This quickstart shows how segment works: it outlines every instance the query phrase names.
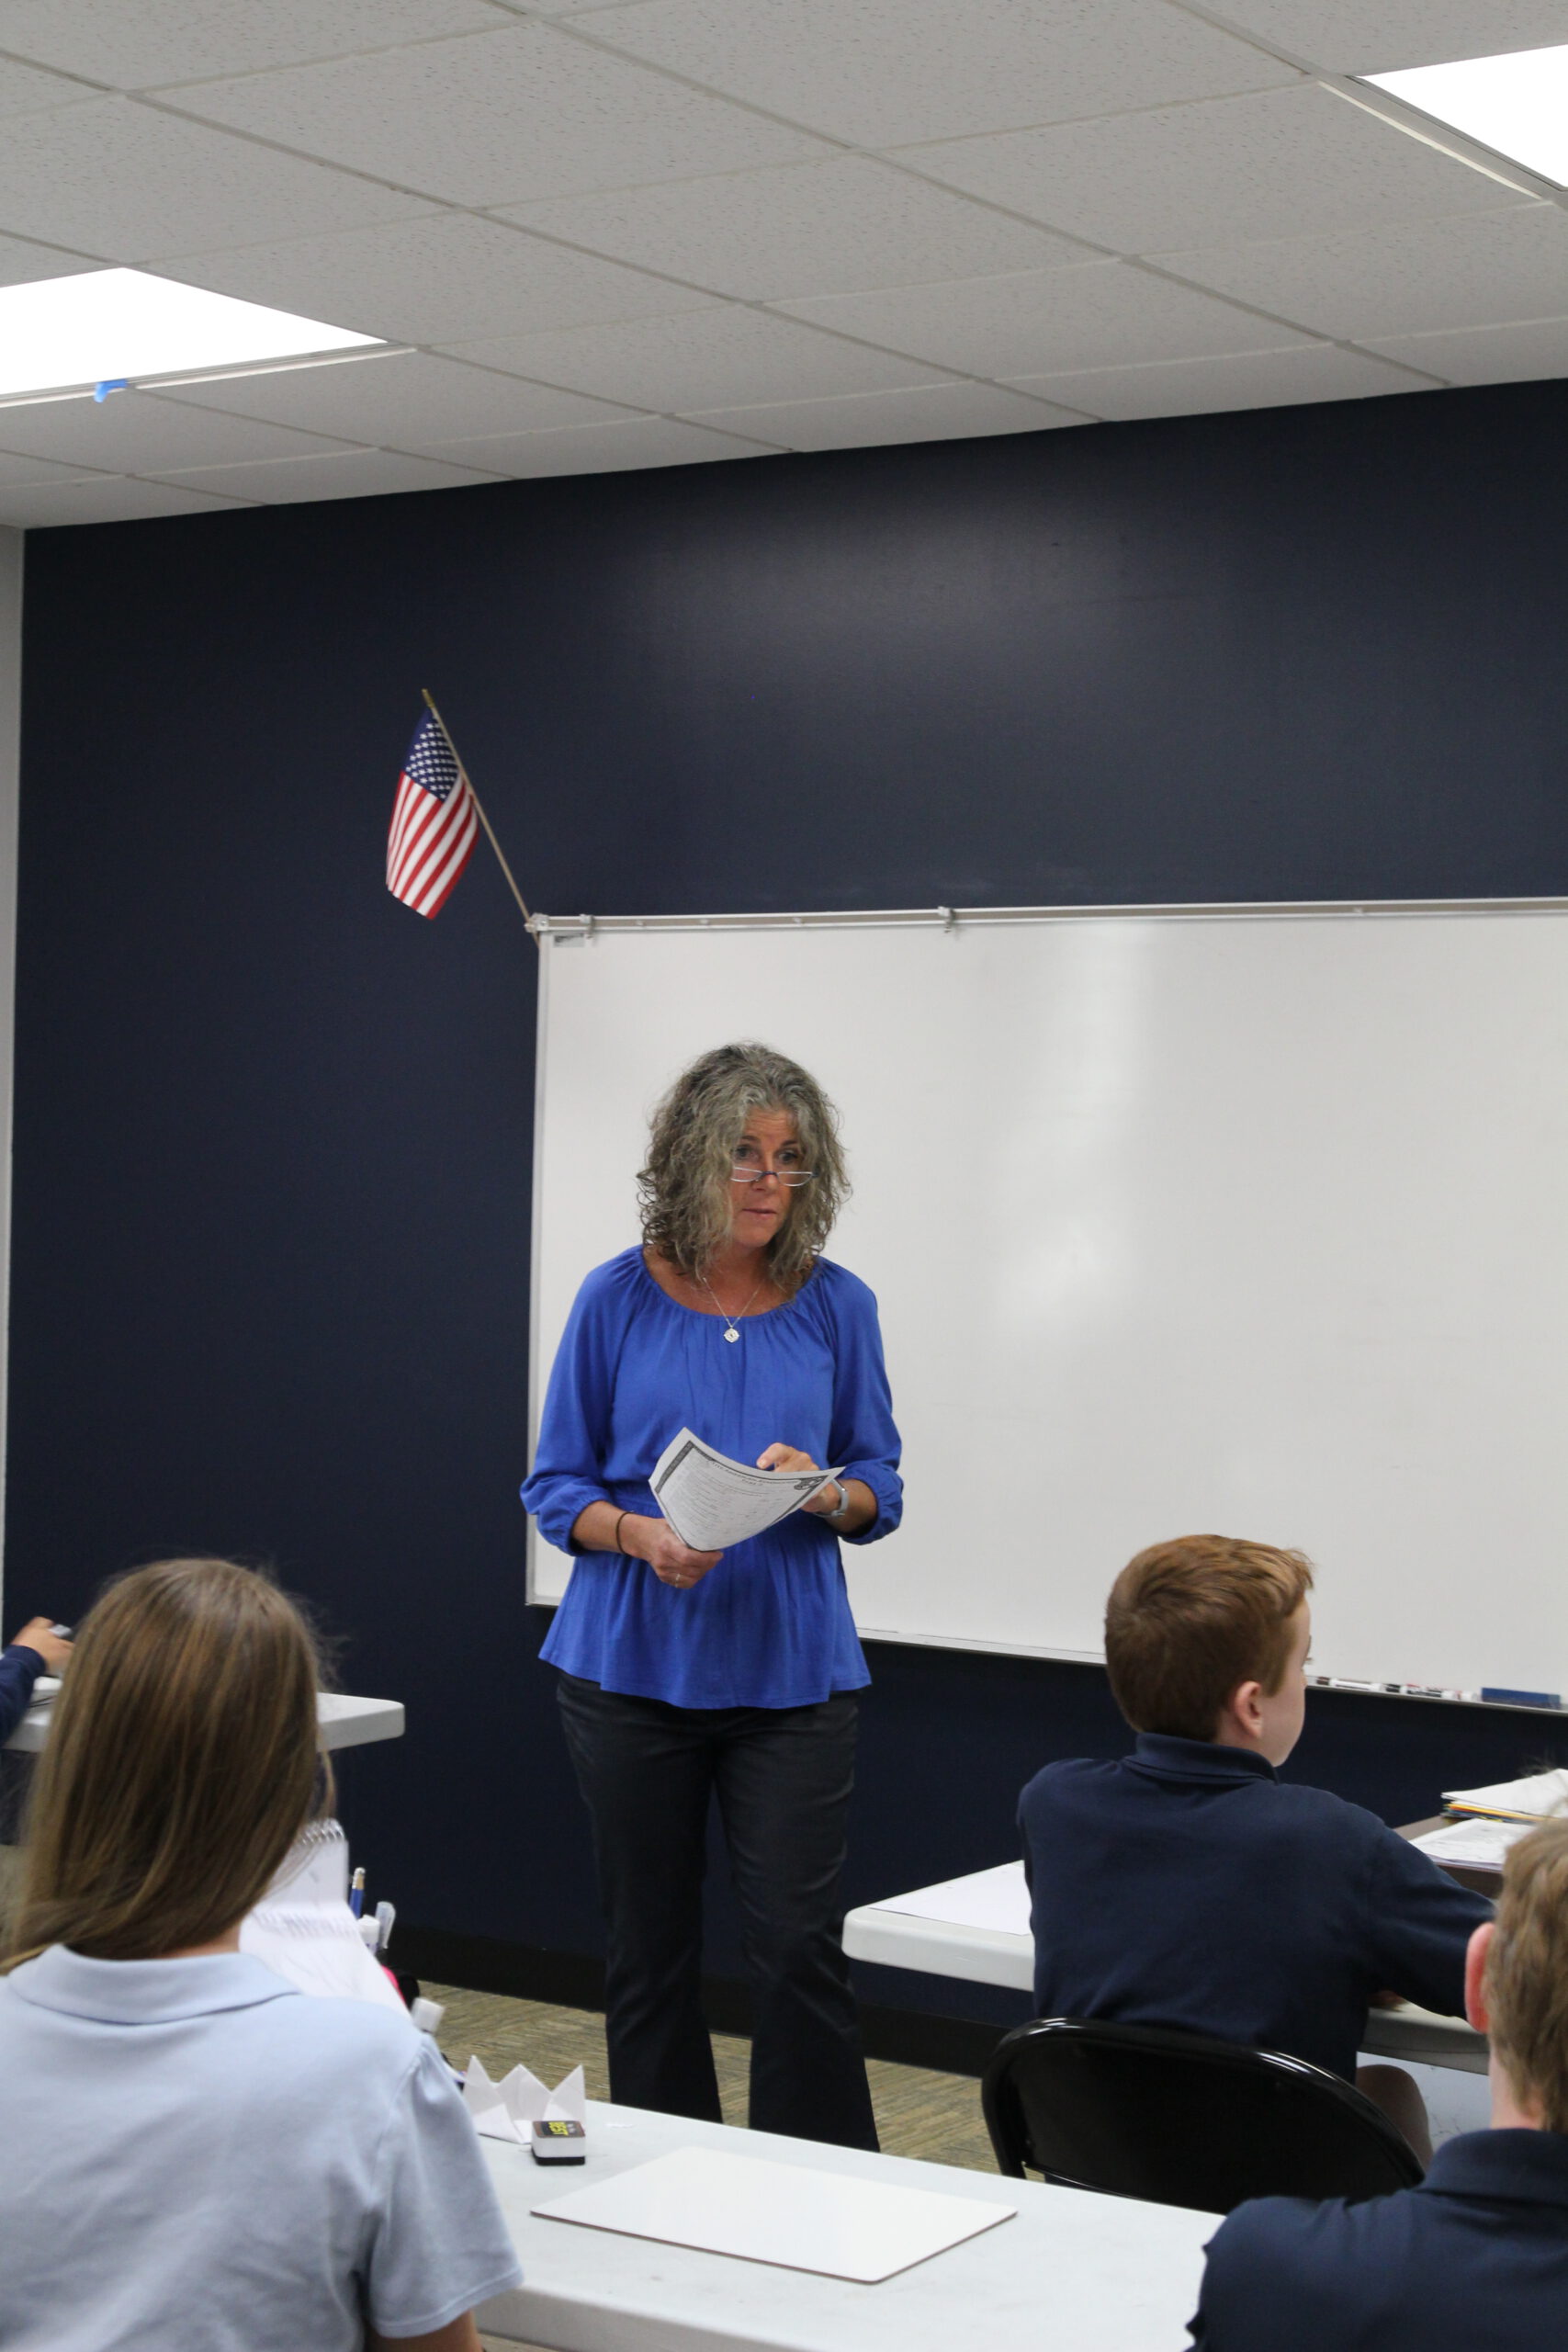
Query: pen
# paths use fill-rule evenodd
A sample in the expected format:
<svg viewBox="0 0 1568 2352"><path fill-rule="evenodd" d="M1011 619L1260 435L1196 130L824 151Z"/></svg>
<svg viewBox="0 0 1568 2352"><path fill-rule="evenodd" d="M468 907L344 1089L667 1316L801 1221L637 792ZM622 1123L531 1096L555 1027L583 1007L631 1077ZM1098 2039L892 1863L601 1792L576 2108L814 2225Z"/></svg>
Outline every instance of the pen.
<svg viewBox="0 0 1568 2352"><path fill-rule="evenodd" d="M363 1866L354 1870L348 1900L352 1914L356 1919L362 1916L365 1897L366 1879L366 1871Z"/></svg>

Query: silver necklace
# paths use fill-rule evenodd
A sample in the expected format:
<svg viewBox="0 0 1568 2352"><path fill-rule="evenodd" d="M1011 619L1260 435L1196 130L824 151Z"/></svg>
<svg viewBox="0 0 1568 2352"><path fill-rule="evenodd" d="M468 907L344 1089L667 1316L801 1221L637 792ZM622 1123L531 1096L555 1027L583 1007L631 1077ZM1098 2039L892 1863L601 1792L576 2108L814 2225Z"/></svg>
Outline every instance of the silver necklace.
<svg viewBox="0 0 1568 2352"><path fill-rule="evenodd" d="M728 1343L739 1342L739 1333L736 1327L739 1320L743 1318L762 1287L762 1282L759 1282L734 1319L727 1313L705 1278L699 1275L697 1279L701 1286L708 1295L726 1327L724 1337Z"/></svg>

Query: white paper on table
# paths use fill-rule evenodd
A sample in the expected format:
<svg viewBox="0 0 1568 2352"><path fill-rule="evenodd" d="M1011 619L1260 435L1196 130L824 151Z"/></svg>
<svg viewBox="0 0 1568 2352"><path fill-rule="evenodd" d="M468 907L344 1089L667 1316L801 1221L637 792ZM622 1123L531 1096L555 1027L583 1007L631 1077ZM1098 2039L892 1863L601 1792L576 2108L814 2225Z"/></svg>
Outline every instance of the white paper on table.
<svg viewBox="0 0 1568 2352"><path fill-rule="evenodd" d="M1530 1822L1500 1820L1483 1816L1457 1820L1410 1841L1438 1862L1480 1868L1501 1869L1510 1847L1532 1829Z"/></svg>
<svg viewBox="0 0 1568 2352"><path fill-rule="evenodd" d="M781 2164L690 2146L532 2209L535 2215L670 2244L865 2283L876 2283L1016 2215L1012 2206L870 2180L851 2174Z"/></svg>
<svg viewBox="0 0 1568 2352"><path fill-rule="evenodd" d="M695 1550L720 1551L761 1532L807 1500L838 1475L833 1470L798 1473L758 1469L724 1455L683 1428L665 1449L654 1469L650 1484L661 1511L682 1542Z"/></svg>
<svg viewBox="0 0 1568 2352"><path fill-rule="evenodd" d="M517 2064L499 2083L492 2081L480 2060L471 2056L464 2080L464 2101L480 2134L526 2145L532 2144L531 2124L536 2120L587 2121L583 2067L578 2065L551 2091L524 2065Z"/></svg>
<svg viewBox="0 0 1568 2352"><path fill-rule="evenodd" d="M1031 1932L1030 1898L1021 1862L1013 1862L882 1901L873 1906L881 1911L914 1916L945 1924L1029 1936Z"/></svg>
<svg viewBox="0 0 1568 2352"><path fill-rule="evenodd" d="M1568 1768L1558 1768L1512 1781L1444 1792L1443 1804L1450 1808L1478 1813L1484 1815L1522 1816L1537 1821L1568 1815Z"/></svg>
<svg viewBox="0 0 1568 2352"><path fill-rule="evenodd" d="M240 1945L305 1993L317 1996L362 1999L406 2014L400 1994L366 1945L348 1903L348 1852L344 1832L335 1819L311 1823L295 1842L260 1903L241 1923Z"/></svg>

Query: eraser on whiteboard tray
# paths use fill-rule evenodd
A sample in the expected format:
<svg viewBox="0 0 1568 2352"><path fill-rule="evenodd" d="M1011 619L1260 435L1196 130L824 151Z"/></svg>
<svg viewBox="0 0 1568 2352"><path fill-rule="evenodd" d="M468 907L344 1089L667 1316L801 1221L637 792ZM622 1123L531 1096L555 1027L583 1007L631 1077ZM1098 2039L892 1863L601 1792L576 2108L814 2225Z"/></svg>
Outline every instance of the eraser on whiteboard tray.
<svg viewBox="0 0 1568 2352"><path fill-rule="evenodd" d="M581 2121L559 2119L535 2119L531 2125L531 2152L536 2162L574 2165L585 2162L585 2129Z"/></svg>
<svg viewBox="0 0 1568 2352"><path fill-rule="evenodd" d="M1479 1695L1483 1702L1521 1705L1555 1710L1562 1708L1561 1695L1555 1694L1483 1686Z"/></svg>

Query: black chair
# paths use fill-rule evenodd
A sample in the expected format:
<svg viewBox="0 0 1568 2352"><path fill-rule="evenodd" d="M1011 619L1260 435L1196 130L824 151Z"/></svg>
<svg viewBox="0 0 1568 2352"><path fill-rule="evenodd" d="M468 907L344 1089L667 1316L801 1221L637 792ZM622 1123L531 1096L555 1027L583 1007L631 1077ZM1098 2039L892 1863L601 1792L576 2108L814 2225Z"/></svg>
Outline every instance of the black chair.
<svg viewBox="0 0 1568 2352"><path fill-rule="evenodd" d="M1052 2183L1225 2214L1247 2199L1279 2194L1317 2199L1376 2197L1419 2183L1424 2168L1401 2133L1371 2101L1344 2080L1307 2062L1163 2028L1057 2018L1033 2020L1007 2033L991 2057L981 2086L985 2116L1000 2171L1020 2178L1028 2165Z"/></svg>

